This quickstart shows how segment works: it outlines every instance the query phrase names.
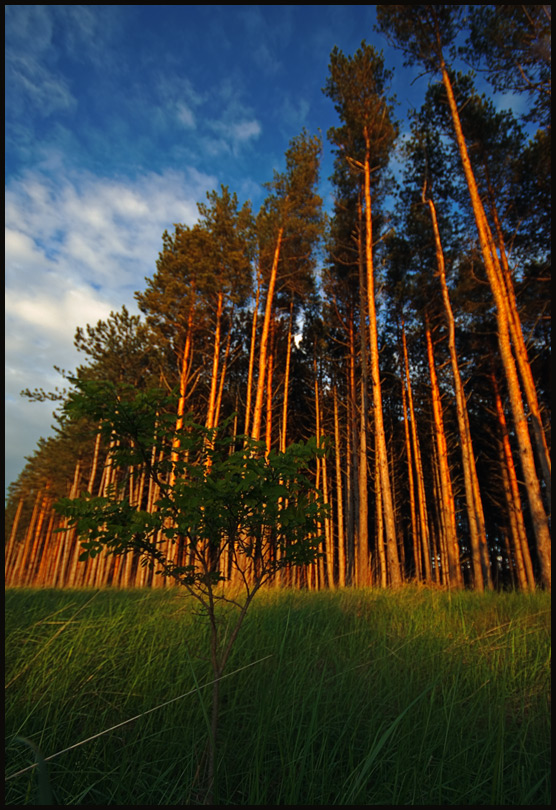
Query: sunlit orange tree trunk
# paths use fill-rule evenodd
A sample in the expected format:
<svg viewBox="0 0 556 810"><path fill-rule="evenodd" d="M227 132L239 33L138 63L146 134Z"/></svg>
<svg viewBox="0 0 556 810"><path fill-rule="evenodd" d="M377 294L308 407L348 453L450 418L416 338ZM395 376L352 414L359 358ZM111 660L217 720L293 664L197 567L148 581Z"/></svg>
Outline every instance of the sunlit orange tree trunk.
<svg viewBox="0 0 556 810"><path fill-rule="evenodd" d="M499 457L505 501L506 502L518 583L521 590L534 590L535 586L534 575L522 508L517 475L512 453L510 439L496 375L492 373L491 378L495 401L495 405L499 434Z"/></svg>
<svg viewBox="0 0 556 810"><path fill-rule="evenodd" d="M432 338L430 328L427 322L425 330L431 387L431 395L437 468L438 474L440 501L439 507L442 529L442 536L445 547L445 558L447 562L447 583L452 587L461 587L463 582L460 564L460 554L457 534L455 505L450 470L441 398L436 371Z"/></svg>
<svg viewBox="0 0 556 810"><path fill-rule="evenodd" d="M434 201L431 195L427 195L425 186L423 192L423 200L429 207L434 237L438 276L440 284L448 333L448 347L453 377L456 405L456 410L461 450L468 519L471 543L471 552L474 582L474 587L479 591L492 587L483 507L476 468L465 394L461 377L456 347L455 322L447 286L444 256Z"/></svg>
<svg viewBox="0 0 556 810"><path fill-rule="evenodd" d="M331 130L330 134L338 149L353 171L360 179L364 202L364 259L368 321L370 375L376 450L377 478L375 486L381 500L389 583L398 587L402 581L397 541L397 535L384 425L378 345L378 327L376 307L371 178L378 170L386 165L391 148L397 133L391 118L391 110L385 95L385 86L389 76L385 70L382 57L371 47L364 43L353 57L346 57L336 48L332 51L325 92L334 102L342 123L341 127Z"/></svg>
<svg viewBox="0 0 556 810"><path fill-rule="evenodd" d="M277 287L283 276L305 272L312 267L312 257L322 230L322 201L316 192L321 148L320 139L303 132L292 140L286 154L286 170L282 173L275 172L273 182L266 184L271 194L265 201L257 218L257 232L262 275L267 277L264 317L259 345L258 360L258 374L253 415L250 431L251 436L256 440L260 439L269 352L270 330L275 308ZM286 286L295 287L291 279Z"/></svg>
<svg viewBox="0 0 556 810"><path fill-rule="evenodd" d="M443 51L452 44L458 28L462 7L452 6L417 6L377 5L377 17L382 30L393 37L404 50L410 62L419 62L425 65L425 69L440 75L446 94L461 162L478 235L482 258L496 310L498 344L507 386L521 464L541 569L541 578L545 587L551 587L551 545L549 523L543 500L535 463L515 358L512 348L512 324L514 320L507 287L494 239L485 212L469 156L448 65ZM521 344L514 336L514 350L518 355L521 351Z"/></svg>
<svg viewBox="0 0 556 810"><path fill-rule="evenodd" d="M422 566L421 573L425 581L432 582L431 555L431 545L425 483L421 450L417 428L417 419L410 373L405 327L402 320L402 349L411 431L411 442L415 467L416 480L418 521L420 546L418 558L422 560Z"/></svg>

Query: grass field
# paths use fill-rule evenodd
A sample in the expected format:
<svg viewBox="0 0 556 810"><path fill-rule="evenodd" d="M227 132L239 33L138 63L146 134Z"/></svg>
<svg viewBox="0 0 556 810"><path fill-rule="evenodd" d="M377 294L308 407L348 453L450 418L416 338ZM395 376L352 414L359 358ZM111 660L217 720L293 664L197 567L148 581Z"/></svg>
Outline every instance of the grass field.
<svg viewBox="0 0 556 810"><path fill-rule="evenodd" d="M550 595L449 593L408 588L400 592L347 590L332 592L263 592L256 598L235 646L223 685L215 804L229 805L550 805ZM178 591L98 591L8 590L6 598L6 806L50 803L61 805L163 805L200 804L202 794L200 770L207 739L210 669L206 654L207 629ZM45 758L134 717L138 718L60 754L38 767L13 775L36 762L29 740Z"/></svg>

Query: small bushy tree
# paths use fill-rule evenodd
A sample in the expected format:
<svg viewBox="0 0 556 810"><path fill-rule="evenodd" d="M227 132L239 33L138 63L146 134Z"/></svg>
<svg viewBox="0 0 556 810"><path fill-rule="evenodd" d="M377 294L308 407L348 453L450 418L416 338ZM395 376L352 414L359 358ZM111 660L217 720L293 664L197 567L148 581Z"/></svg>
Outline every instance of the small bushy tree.
<svg viewBox="0 0 556 810"><path fill-rule="evenodd" d="M210 626L210 654L213 676L212 709L205 804L214 803L215 757L219 709L219 683L250 604L258 590L284 567L310 564L319 557L326 508L309 475L312 461L325 451L313 441L291 445L286 451L265 453L264 443L230 433L230 420L211 430L196 423L189 416L176 431L175 401L157 389L140 392L108 382L72 380L76 387L64 406L68 418L89 418L111 441L110 459L120 475L105 497L96 497L85 491L77 499L62 498L54 508L68 519L68 528L75 528L83 546L82 560L105 551L116 556L135 552L142 563L181 586L197 601ZM126 475L140 464L160 492L153 511L132 503L126 493ZM231 623L222 628L221 607L227 607L226 616Z"/></svg>

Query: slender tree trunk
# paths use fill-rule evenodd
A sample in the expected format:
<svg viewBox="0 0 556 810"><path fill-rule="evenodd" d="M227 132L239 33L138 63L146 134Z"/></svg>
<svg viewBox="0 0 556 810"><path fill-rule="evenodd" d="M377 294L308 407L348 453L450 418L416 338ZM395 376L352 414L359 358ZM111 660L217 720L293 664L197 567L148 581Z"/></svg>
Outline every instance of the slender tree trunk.
<svg viewBox="0 0 556 810"><path fill-rule="evenodd" d="M330 588L334 586L333 567L333 546L331 524L330 518L326 516L323 527L325 536L324 557L319 558L320 570L320 583ZM321 404L320 388L319 381L317 359L315 351L314 360L314 375L315 397L316 425L316 437L319 447L323 435L322 431ZM323 502L327 505L330 504L326 461L326 457L320 458L317 457L316 461L317 467L317 475L316 488L322 487Z"/></svg>
<svg viewBox="0 0 556 810"><path fill-rule="evenodd" d="M319 390L317 364L315 351L313 359L314 393L315 391L315 433L318 441L320 441L320 411ZM313 562L311 566L313 577L311 581L311 585L313 589L318 589L319 583L323 581L323 573L324 565L322 557L317 561ZM320 489L321 477L321 459L316 458L316 476L315 485L316 489Z"/></svg>
<svg viewBox="0 0 556 810"><path fill-rule="evenodd" d="M191 306L188 316L188 321L180 367L180 390L178 402L176 421L176 434L180 431L183 426L183 420L185 412L185 404L187 397L187 390L190 373L192 345L192 335L194 308ZM173 440L171 456L172 466L177 462L179 457L178 450L180 445L180 441L178 437ZM170 485L173 485L175 478L175 473L173 469L170 475Z"/></svg>
<svg viewBox="0 0 556 810"><path fill-rule="evenodd" d="M98 464L98 460L100 445L101 436L100 429L100 424L99 429L96 436L93 454L93 459L87 489L88 493L93 493L94 484L96 476Z"/></svg>
<svg viewBox="0 0 556 810"><path fill-rule="evenodd" d="M159 485L152 475L149 478L149 484L147 494L147 505L146 509L150 514L156 510L155 504L159 493ZM151 467L155 465L157 458L157 448L154 444L151 453L151 461L150 459ZM163 450L160 450L158 460L161 461L163 457Z"/></svg>
<svg viewBox="0 0 556 810"><path fill-rule="evenodd" d="M110 439L109 446L99 488L99 496L102 497L107 495L110 486L116 482L116 471L111 458L111 451L117 442L113 434ZM104 577L105 571L106 552L103 552L94 557L87 576L87 586L96 587L102 587L105 583Z"/></svg>
<svg viewBox="0 0 556 810"><path fill-rule="evenodd" d="M43 547L43 552L40 561L38 570L35 579L35 587L45 587L47 584L47 579L48 571L52 554L52 550L53 540L52 531L54 523L54 514L52 510L52 504L49 504L49 510L50 514Z"/></svg>
<svg viewBox="0 0 556 810"><path fill-rule="evenodd" d="M64 567L65 551L73 538L75 532L65 532L60 535L60 541L56 548L56 554L51 567L51 587L56 588L60 588L64 587L64 576L63 578Z"/></svg>
<svg viewBox="0 0 556 810"><path fill-rule="evenodd" d="M386 550L385 545L382 497L382 492L379 483L379 476L380 474L378 460L378 454L376 451L376 433L375 435L375 508L376 530L376 544L378 552L379 570L377 573L380 579L380 584L382 588L386 588L388 584L388 570Z"/></svg>
<svg viewBox="0 0 556 810"><path fill-rule="evenodd" d="M245 416L244 435L248 436L250 428L251 406L253 381L254 363L256 343L257 326L261 284L261 272L260 265L257 269L257 284L255 305L253 313L251 335L250 349L248 373Z"/></svg>
<svg viewBox="0 0 556 810"><path fill-rule="evenodd" d="M513 459L506 420L496 377L493 372L491 377L495 399L496 413L500 436L500 463L504 486L504 492L507 505L515 557L519 585L524 590L535 590L535 581L520 498L517 476Z"/></svg>
<svg viewBox="0 0 556 810"><path fill-rule="evenodd" d="M404 324L402 320L402 345L410 420L412 445L417 479L417 499L419 519L419 532L424 569L424 579L428 582L432 581L431 558L431 544L428 517L428 512L421 451L417 428L416 417L414 405Z"/></svg>
<svg viewBox="0 0 556 810"><path fill-rule="evenodd" d="M282 412L282 427L280 437L280 448L281 452L285 452L287 445L287 427L290 371L291 357L293 322L293 295L290 304L290 314L287 340L286 361L284 384L283 409Z"/></svg>
<svg viewBox="0 0 556 810"><path fill-rule="evenodd" d="M70 556L67 569L66 578L66 587L76 587L77 575L80 551L81 551L81 546L78 538L74 536L73 548L70 549Z"/></svg>
<svg viewBox="0 0 556 810"><path fill-rule="evenodd" d="M485 167L487 178L491 212L495 226L500 254L500 261L508 304L510 332L516 359L531 419L531 425L541 471L546 488L547 502L551 503L551 460L536 390L517 306L515 291L511 272L508 261L502 229L495 202L495 196Z"/></svg>
<svg viewBox="0 0 556 810"><path fill-rule="evenodd" d="M389 475L386 442L383 418L381 387L379 367L378 338L374 290L374 273L372 243L372 228L370 178L370 144L367 132L365 132L366 144L366 154L364 167L365 195L365 245L367 300L369 323L370 357L374 422L379 476L376 490L380 489L383 510L386 545L390 583L396 588L402 583L397 543L395 520L390 479Z"/></svg>
<svg viewBox="0 0 556 810"><path fill-rule="evenodd" d="M355 343L353 313L349 319L349 353L348 424L347 432L348 438L348 444L346 457L347 461L347 479L348 493L347 497L348 509L346 548L347 567L346 572L346 584L353 585L355 581L355 562L359 546L359 530L358 526L359 500L357 437L357 418L355 368Z"/></svg>
<svg viewBox="0 0 556 810"><path fill-rule="evenodd" d="M409 423L410 419L408 409L406 387L405 374L402 373L402 412L403 416L405 448L408 478L410 510L410 529L416 581L424 580L423 571L423 564L420 546L417 516L414 469L414 462L413 458Z"/></svg>
<svg viewBox="0 0 556 810"><path fill-rule="evenodd" d="M337 391L334 385L333 392L334 415L335 457L336 476L337 522L338 562L338 583L340 587L345 587L346 582L345 557L343 494L342 481L341 458L341 447L337 395Z"/></svg>
<svg viewBox="0 0 556 810"><path fill-rule="evenodd" d="M228 364L231 339L231 329L230 329L227 337L223 360L218 392L217 396L215 412L213 427L218 427L220 420L220 413L225 380ZM237 435L237 424L234 428L234 435ZM237 415L236 417L236 423L237 421Z"/></svg>
<svg viewBox="0 0 556 810"><path fill-rule="evenodd" d="M368 513L368 478L367 455L368 415L368 371L367 342L364 326L366 318L364 256L365 256L361 242L361 235L363 228L361 202L359 201L358 209L359 225L358 234L359 262L360 324L360 345L361 367L360 400L360 408L358 482L359 505L358 524L359 528L358 537L358 552L356 560L356 584L360 587L365 587L369 585L371 580L371 562L369 544Z"/></svg>
<svg viewBox="0 0 556 810"><path fill-rule="evenodd" d="M24 502L24 496L20 495L14 518L10 532L9 540L6 548L5 561L5 571L6 585L11 587L15 561L17 557L17 546L16 542L17 532Z"/></svg>
<svg viewBox="0 0 556 810"><path fill-rule="evenodd" d="M334 555L333 532L333 518L327 515L324 520L326 559L326 580L328 588L334 588ZM327 460L325 455L321 460L322 464L322 486L323 500L324 504L330 506L329 485L328 481Z"/></svg>
<svg viewBox="0 0 556 810"><path fill-rule="evenodd" d="M446 90L453 121L456 138L468 187L472 207L477 227L484 264L497 311L498 342L506 379L524 478L537 545L537 549L542 571L542 580L545 587L551 589L551 543L548 519L545 509L535 465L526 417L514 357L511 350L508 296L501 270L498 256L480 197L468 154L450 78L446 66L442 60L441 68L443 82Z"/></svg>
<svg viewBox="0 0 556 810"><path fill-rule="evenodd" d="M38 566L41 556L41 552L44 553L44 545L47 539L42 537L42 529L46 516L48 506L51 506L51 502L48 496L48 484L43 492L41 492L40 507L36 523L31 539L31 548L28 556L27 569L25 577L25 584L33 588L36 584L36 575L38 570Z"/></svg>
<svg viewBox="0 0 556 810"><path fill-rule="evenodd" d="M52 582L52 575L53 561L58 543L60 542L60 536L53 530L58 527L58 519L56 515L52 513L49 520L49 524L47 532L47 545L46 552L43 556L39 572L39 583L40 587L50 587Z"/></svg>
<svg viewBox="0 0 556 810"><path fill-rule="evenodd" d="M218 384L218 375L220 354L221 332L221 326L223 303L223 294L221 290L218 294L214 336L214 343L211 382L208 405L207 410L206 427L210 429L214 426Z"/></svg>
<svg viewBox="0 0 556 810"><path fill-rule="evenodd" d="M439 476L441 503L440 508L444 530L444 539L446 547L446 556L448 564L448 584L452 587L461 587L463 583L460 566L456 524L455 505L449 468L447 444L445 434L440 393L436 373L431 333L427 322L426 329L426 335L427 351L431 384L431 394L434 424L434 430Z"/></svg>
<svg viewBox="0 0 556 810"><path fill-rule="evenodd" d="M41 490L36 492L33 508L30 520L23 538L19 545L17 556L12 574L14 587L25 583L26 566L34 530L40 506L40 498Z"/></svg>
<svg viewBox="0 0 556 810"><path fill-rule="evenodd" d="M268 288L265 309L265 313L261 338L259 358L259 370L253 419L253 424L251 432L252 438L259 440L260 436L263 405L263 398L265 386L265 376L267 359L269 335L271 316L273 311L275 287L283 233L283 226L278 230L277 242L275 248Z"/></svg>
<svg viewBox="0 0 556 810"><path fill-rule="evenodd" d="M313 359L314 393L315 395L315 434L320 445L321 435L321 412L317 360L315 351ZM321 487L322 467L322 459L316 458L316 480L315 485L317 490ZM319 575L317 585L324 584L325 572L324 574L325 562L322 556L318 561L318 569ZM325 554L327 550L327 546L325 544Z"/></svg>
<svg viewBox="0 0 556 810"><path fill-rule="evenodd" d="M272 438L272 412L273 390L274 356L275 356L274 337L274 316L271 319L269 334L269 349L267 357L266 388L266 411L265 434L266 455L270 454Z"/></svg>
<svg viewBox="0 0 556 810"><path fill-rule="evenodd" d="M363 378L361 384L361 396L359 442L358 481L358 501L359 505L358 518L358 544L356 562L356 586L361 587L369 586L371 575L371 562L369 546L368 521L368 486L367 463L367 395Z"/></svg>
<svg viewBox="0 0 556 810"><path fill-rule="evenodd" d="M453 376L464 480L471 546L474 586L479 591L492 588L484 514L475 462L466 401L458 363L455 332L455 323L446 280L444 256L433 198L425 199L425 189L423 189L423 200L429 207L435 243L437 265L448 332L448 345Z"/></svg>
<svg viewBox="0 0 556 810"><path fill-rule="evenodd" d="M443 505L443 494L441 488L438 455L435 439L435 427L433 422L430 427L431 431L431 459L433 494L433 503L435 504L436 530L433 534L432 539L432 550L434 562L434 578L437 583L445 585L449 584L448 574L449 566L447 555L447 546L445 541L446 533L446 517Z"/></svg>

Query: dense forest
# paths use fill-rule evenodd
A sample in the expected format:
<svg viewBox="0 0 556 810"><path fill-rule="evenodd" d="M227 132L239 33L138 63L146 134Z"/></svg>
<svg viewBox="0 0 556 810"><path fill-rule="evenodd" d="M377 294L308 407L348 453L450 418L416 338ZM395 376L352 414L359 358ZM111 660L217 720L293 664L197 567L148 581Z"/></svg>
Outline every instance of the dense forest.
<svg viewBox="0 0 556 810"><path fill-rule="evenodd" d="M305 131L292 137L282 168L266 184L267 197L258 212L224 185L198 204L198 222L165 230L155 271L136 296L140 317L123 307L106 320L76 330L75 343L85 362L67 377L67 392L23 391L29 398L58 400L55 435L40 444L7 494L6 577L8 586L99 587L164 586L167 581L139 563L139 555L100 555L80 562L80 540L53 506L60 498L117 492L132 508L156 511L161 487L149 473L149 458L123 469L113 464L113 443L91 419L63 408L75 382L108 381L125 395L159 388L176 394L175 423L178 428L188 416L203 426L262 441L268 453L314 437L326 440L327 453L315 458L311 475L328 508L323 528L323 554L310 564L281 572L280 582L294 587L397 586L407 581L457 588L550 588L550 6L378 5L376 23L393 48L403 49L407 65L417 65L430 77L425 102L401 127L389 89L388 58L364 42L352 56L333 49L323 90L337 112L337 125L327 133L327 143ZM326 213L318 192L321 150L334 152L334 208ZM476 87L478 75L494 91L514 93L528 113L520 117L499 109ZM395 179L391 170L394 154L403 170ZM456 72L463 59L470 72Z"/></svg>

